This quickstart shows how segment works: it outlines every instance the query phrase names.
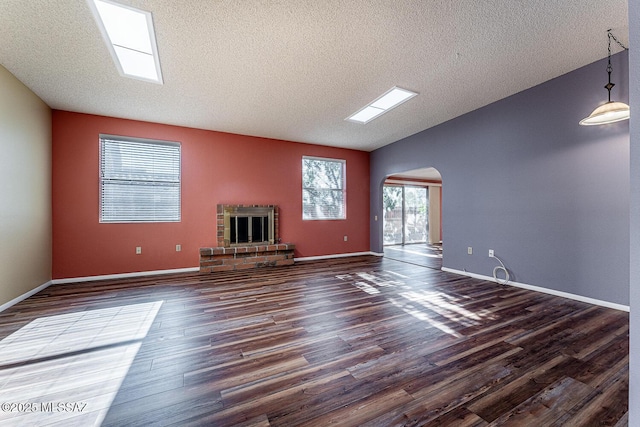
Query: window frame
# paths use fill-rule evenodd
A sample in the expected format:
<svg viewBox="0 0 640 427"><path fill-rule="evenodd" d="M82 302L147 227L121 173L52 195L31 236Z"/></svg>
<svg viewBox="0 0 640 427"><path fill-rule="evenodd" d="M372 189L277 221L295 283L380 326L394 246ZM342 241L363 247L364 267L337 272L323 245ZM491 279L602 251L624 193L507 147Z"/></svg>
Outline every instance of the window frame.
<svg viewBox="0 0 640 427"><path fill-rule="evenodd" d="M341 159L313 156L303 156L302 157L301 169L302 203L302 217L303 221L326 221L347 220L347 186L346 159ZM341 191L342 199L342 216L338 217L305 217L305 198L304 193L309 190L320 190ZM305 187L304 184L305 160L321 161L326 162L341 163L341 176L342 188L337 189L335 188L331 188Z"/></svg>
<svg viewBox="0 0 640 427"><path fill-rule="evenodd" d="M182 220L182 143L175 141L171 141L132 137L108 134L100 134L98 140L99 159L98 170L98 194L99 204L98 209L99 223L105 224L124 223L180 223ZM116 219L104 219L104 182L109 179L105 179L104 145L105 140L121 143L147 144L151 145L177 147L178 165L177 181L163 181L157 180L139 181L141 182L152 183L146 185L157 186L171 186L166 184L169 183L177 187L177 216L172 219L167 217L153 218L157 215L156 211L149 217L141 219L128 218L121 216ZM131 180L120 179L120 182L131 182ZM118 182L115 178L112 182Z"/></svg>

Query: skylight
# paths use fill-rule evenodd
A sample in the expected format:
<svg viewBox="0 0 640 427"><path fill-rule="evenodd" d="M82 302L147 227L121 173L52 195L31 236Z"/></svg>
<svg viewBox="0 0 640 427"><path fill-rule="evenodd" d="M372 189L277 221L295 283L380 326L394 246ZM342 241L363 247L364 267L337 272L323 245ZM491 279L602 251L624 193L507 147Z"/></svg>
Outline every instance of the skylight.
<svg viewBox="0 0 640 427"><path fill-rule="evenodd" d="M396 87L395 86L378 98L352 115L344 120L365 124L377 117L417 95L417 93Z"/></svg>
<svg viewBox="0 0 640 427"><path fill-rule="evenodd" d="M87 0L120 74L124 76L157 83L163 83L158 54L152 17L151 13L113 2L109 0Z"/></svg>

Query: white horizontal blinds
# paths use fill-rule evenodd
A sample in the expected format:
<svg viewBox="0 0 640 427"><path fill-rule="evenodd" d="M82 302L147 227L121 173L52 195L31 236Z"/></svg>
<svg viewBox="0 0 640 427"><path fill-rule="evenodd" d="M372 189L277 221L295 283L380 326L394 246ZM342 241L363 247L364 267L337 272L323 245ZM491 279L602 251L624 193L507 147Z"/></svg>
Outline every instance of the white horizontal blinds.
<svg viewBox="0 0 640 427"><path fill-rule="evenodd" d="M180 197L180 147L179 143L148 142L102 137L101 140L100 217L101 222L176 222L181 220Z"/></svg>
<svg viewBox="0 0 640 427"><path fill-rule="evenodd" d="M303 175L303 219L342 219L346 218L346 211L345 207L346 203L345 180L345 160L324 159L309 157L303 157L303 163L302 167Z"/></svg>

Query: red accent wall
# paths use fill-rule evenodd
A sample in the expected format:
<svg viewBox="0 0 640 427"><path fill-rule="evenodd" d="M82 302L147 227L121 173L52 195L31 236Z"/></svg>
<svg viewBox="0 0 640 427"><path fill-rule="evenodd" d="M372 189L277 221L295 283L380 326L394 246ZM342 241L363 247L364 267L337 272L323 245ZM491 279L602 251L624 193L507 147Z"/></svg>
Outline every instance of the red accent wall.
<svg viewBox="0 0 640 427"><path fill-rule="evenodd" d="M54 110L52 115L53 125L52 171L53 245L53 278L57 279L145 271L163 270L198 266L200 247L216 246L216 207L217 203L234 204L278 204L280 209L280 234L282 241L296 244L295 257L305 257L369 251L369 153L365 152L152 123ZM99 223L99 134L105 134L181 142L182 148L182 218L181 223L103 224ZM301 168L303 155L345 159L347 175L347 220L302 221ZM135 254L135 246L143 247L140 255ZM177 244L182 245L182 252L174 251Z"/></svg>

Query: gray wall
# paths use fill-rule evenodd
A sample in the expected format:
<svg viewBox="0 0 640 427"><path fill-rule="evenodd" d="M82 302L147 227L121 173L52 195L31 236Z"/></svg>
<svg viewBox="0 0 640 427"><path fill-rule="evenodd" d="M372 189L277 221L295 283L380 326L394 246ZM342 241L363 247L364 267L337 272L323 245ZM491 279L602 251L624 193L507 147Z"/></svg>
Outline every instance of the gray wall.
<svg viewBox="0 0 640 427"><path fill-rule="evenodd" d="M52 245L51 212L51 111L47 105L2 66L0 67L0 175L0 306L27 292L51 280Z"/></svg>
<svg viewBox="0 0 640 427"><path fill-rule="evenodd" d="M606 100L606 63L605 59L377 150L371 153L371 251L382 252L382 214L381 187L386 176L421 167L436 167L443 177L443 266L489 276L497 262L487 256L489 248L505 262L514 281L624 305L629 304L629 122L596 127L579 126L577 122ZM628 103L628 56L626 52L613 56L613 99ZM473 246L474 255L467 255L467 246Z"/></svg>
<svg viewBox="0 0 640 427"><path fill-rule="evenodd" d="M630 321L630 407L629 426L640 426L640 375L640 117L638 113L640 109L640 28L637 24L640 20L640 2L630 1L628 5L629 13L630 52L629 56L630 68L630 106L633 115L630 121L631 159L631 195L630 260L630 300L631 304Z"/></svg>

